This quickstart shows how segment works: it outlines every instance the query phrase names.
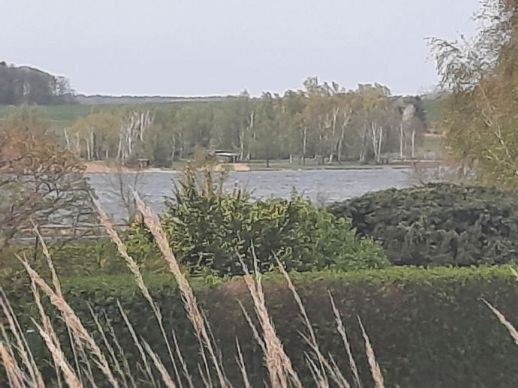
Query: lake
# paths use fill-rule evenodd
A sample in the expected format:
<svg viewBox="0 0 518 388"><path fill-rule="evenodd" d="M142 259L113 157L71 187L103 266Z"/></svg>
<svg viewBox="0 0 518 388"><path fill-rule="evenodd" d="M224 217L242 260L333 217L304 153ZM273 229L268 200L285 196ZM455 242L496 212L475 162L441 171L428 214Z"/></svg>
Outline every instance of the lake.
<svg viewBox="0 0 518 388"><path fill-rule="evenodd" d="M293 190L314 202L327 203L343 200L370 192L390 188L401 188L410 186L413 182L410 169L386 167L384 168L374 168L343 170L295 170L232 172L225 186L230 189L236 185L250 191L255 198L289 197ZM138 175L134 174L124 174L122 180L126 186L135 182L139 192L154 209L159 212L164 209L164 199L172 195L172 181L179 178L179 172L150 172ZM125 215L121 202L119 191L121 176L114 174L88 174L90 182L96 192L103 207L116 221L120 221Z"/></svg>

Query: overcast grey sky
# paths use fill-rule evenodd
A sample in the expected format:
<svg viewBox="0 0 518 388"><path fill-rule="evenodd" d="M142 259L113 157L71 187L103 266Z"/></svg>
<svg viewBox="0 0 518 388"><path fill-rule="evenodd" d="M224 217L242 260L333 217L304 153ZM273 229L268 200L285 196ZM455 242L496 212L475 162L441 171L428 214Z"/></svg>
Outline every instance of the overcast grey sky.
<svg viewBox="0 0 518 388"><path fill-rule="evenodd" d="M478 7L478 0L120 0L0 0L0 10L2 17L0 39L0 59L11 63L32 65L68 77L77 91L84 93L123 94L200 95L233 94L247 88L253 95L265 90L281 92L289 88L299 88L306 77L315 75L324 80L334 80L351 89L359 83L379 82L389 86L394 93L415 93L436 83L435 69L425 37L455 38L460 33L473 34L474 24L471 18Z"/></svg>

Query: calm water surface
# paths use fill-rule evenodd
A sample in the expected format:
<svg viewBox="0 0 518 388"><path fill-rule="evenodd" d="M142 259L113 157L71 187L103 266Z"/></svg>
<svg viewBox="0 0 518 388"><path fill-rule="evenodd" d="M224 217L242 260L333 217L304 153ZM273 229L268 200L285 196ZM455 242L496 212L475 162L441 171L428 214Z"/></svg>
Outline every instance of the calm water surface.
<svg viewBox="0 0 518 388"><path fill-rule="evenodd" d="M295 190L314 202L327 203L343 200L370 192L390 188L399 188L406 187L412 184L410 171L405 169L396 169L388 167L377 169L338 170L306 170L262 171L240 172L231 173L226 185L230 189L236 184L252 192L253 197L258 198L287 197ZM172 182L179 177L179 172L159 172L142 174L138 177L137 184L138 190L155 210L159 211L163 210L164 200L172 194ZM115 219L120 220L125 214L122 207L118 188L121 177L114 174L90 174L89 179L103 206ZM135 181L135 174L126 174L123 179L128 184Z"/></svg>

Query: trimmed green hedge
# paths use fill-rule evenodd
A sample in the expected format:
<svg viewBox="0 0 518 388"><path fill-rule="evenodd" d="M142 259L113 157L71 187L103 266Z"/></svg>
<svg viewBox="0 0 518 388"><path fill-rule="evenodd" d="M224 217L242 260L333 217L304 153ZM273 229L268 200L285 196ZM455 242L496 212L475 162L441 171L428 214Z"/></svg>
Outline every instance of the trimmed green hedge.
<svg viewBox="0 0 518 388"><path fill-rule="evenodd" d="M506 314L512 322L518 323L518 283L507 268L450 269L446 268L420 269L395 268L387 270L352 273L316 273L294 274L293 279L301 295L314 326L324 354L332 353L340 366L349 374L345 354L335 327L327 292L332 293L340 310L343 314L354 352L360 365L361 374L366 386L371 384L357 321L359 315L369 334L389 387L505 387L518 386L518 347L479 298L485 298ZM150 311L131 278L124 276L72 279L64 282L68 300L92 328L87 307L88 302L98 314L106 313L130 359L131 364L135 362L136 352L115 304L118 299L127 312L137 331L167 360L166 351ZM239 338L248 369L255 386L261 386L265 375L261 353L255 343L236 300L241 300L250 312L250 299L241 279L225 280L210 278L206 280L194 280L194 288L207 313L226 364L227 373L234 384L240 386L240 374L235 365L235 337ZM311 377L303 362L304 352L307 348L298 333L303 329L297 308L283 280L277 275L268 275L265 279L266 299L276 326L288 352L305 382ZM191 327L185 316L178 292L168 276L154 276L146 279L155 300L162 309L167 327L174 327L182 349L193 371L199 360L197 342L193 337ZM22 321L28 322L27 290L19 293L12 289L8 292L18 311L23 310ZM30 339L41 359L43 353L40 342L34 334ZM66 336L62 329L59 335Z"/></svg>
<svg viewBox="0 0 518 388"><path fill-rule="evenodd" d="M392 189L367 194L361 197L332 205L329 210L336 216L349 217L360 236L370 237L382 244L389 259L394 265L414 265L423 266L446 265L461 266L488 265L518 262L518 196L514 193L503 192L493 188L454 185L450 184L430 184L425 186L398 190Z"/></svg>

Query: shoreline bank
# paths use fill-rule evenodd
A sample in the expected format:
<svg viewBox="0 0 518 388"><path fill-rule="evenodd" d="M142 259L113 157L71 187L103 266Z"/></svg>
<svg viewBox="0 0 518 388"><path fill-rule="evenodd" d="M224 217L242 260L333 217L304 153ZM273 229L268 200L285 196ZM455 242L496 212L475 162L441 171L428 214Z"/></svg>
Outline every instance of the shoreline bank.
<svg viewBox="0 0 518 388"><path fill-rule="evenodd" d="M441 165L442 161L413 161L413 162L378 165L353 164L333 165L280 165L272 163L271 167L268 167L254 163L250 163L220 164L215 167L216 171L245 172L262 171L260 172L277 171L292 171L339 170L373 170L394 169L396 170L412 168L415 164L422 168L433 168ZM167 173L180 172L184 168L185 164L178 165L177 167L167 168L154 167L138 168L132 168L116 166L110 166L109 164L94 162L87 162L86 165L85 173L90 174L114 174L121 173L125 174L136 173L142 174L157 173Z"/></svg>

